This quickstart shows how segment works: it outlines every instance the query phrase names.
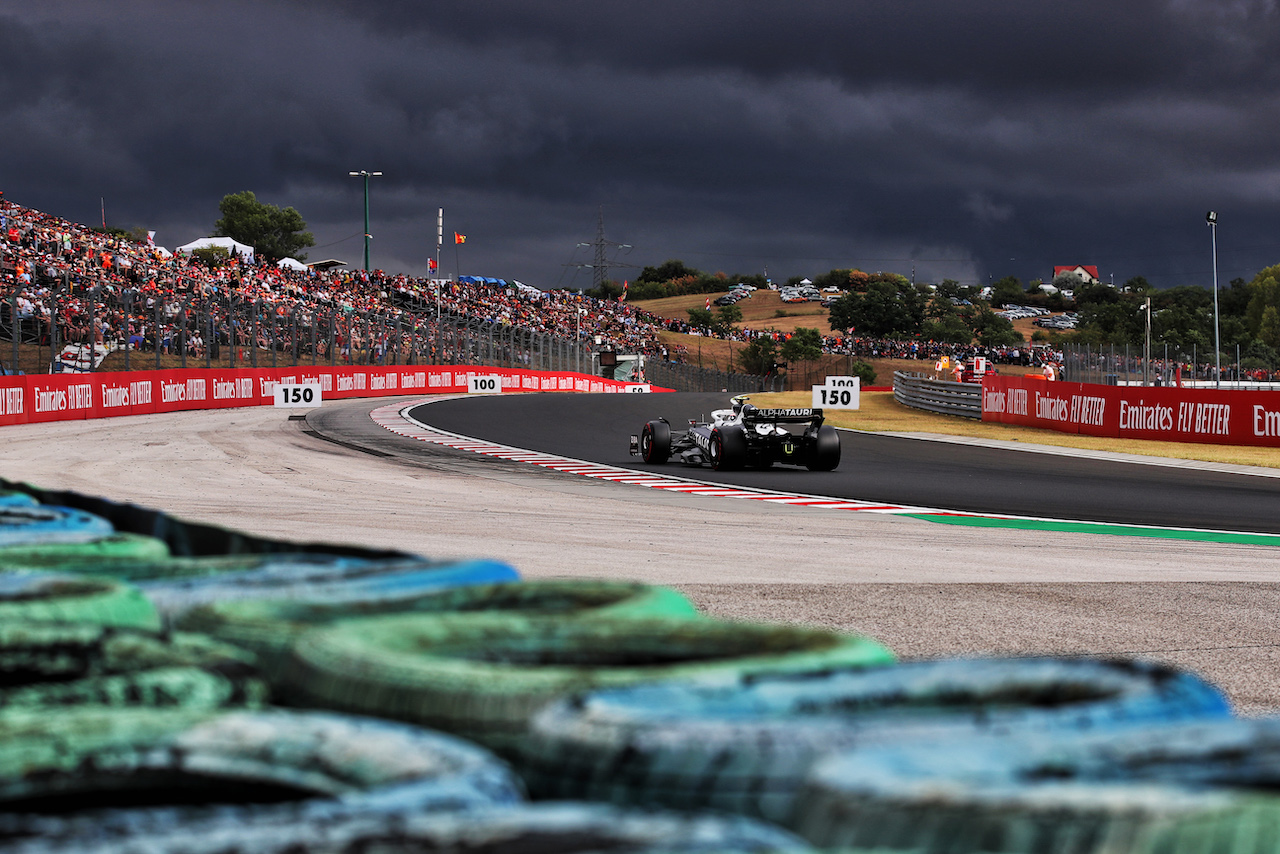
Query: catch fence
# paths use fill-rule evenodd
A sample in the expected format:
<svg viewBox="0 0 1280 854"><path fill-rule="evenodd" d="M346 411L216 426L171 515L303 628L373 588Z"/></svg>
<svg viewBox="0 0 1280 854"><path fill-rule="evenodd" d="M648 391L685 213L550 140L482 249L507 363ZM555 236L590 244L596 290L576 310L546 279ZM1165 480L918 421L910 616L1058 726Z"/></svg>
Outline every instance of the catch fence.
<svg viewBox="0 0 1280 854"><path fill-rule="evenodd" d="M645 354L643 370L636 360L617 359L617 367L602 365L602 350L588 334L571 337L456 314L403 297L387 310L366 312L319 298L305 305L246 298L230 289L194 288L189 293L159 292L98 286L79 287L65 277L40 281L28 293L44 289L44 296L20 298L15 287L0 304L0 339L10 343L6 369L28 373L46 373L213 367L238 368L361 365L472 365L589 374L624 381L646 381L680 390L740 392L781 389L781 381L663 361L657 354Z"/></svg>

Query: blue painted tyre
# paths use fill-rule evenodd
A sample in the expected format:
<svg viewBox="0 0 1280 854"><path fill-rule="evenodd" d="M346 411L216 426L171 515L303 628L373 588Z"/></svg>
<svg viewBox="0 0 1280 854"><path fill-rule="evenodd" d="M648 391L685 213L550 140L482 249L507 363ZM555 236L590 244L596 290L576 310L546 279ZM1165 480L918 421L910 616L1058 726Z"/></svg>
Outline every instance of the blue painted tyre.
<svg viewBox="0 0 1280 854"><path fill-rule="evenodd" d="M36 504L36 500L25 492L5 490L0 490L0 506L30 506Z"/></svg>
<svg viewBox="0 0 1280 854"><path fill-rule="evenodd" d="M0 547L32 545L54 543L80 543L108 536L114 532L113 526L104 518L82 511L70 508L46 505L0 505Z"/></svg>
<svg viewBox="0 0 1280 854"><path fill-rule="evenodd" d="M420 559L371 560L320 555L285 555L277 561L266 555L253 569L223 574L167 580L138 581L138 586L152 601L165 618L175 621L194 608L210 603L254 599L283 599L304 597L311 599L350 599L404 596L468 585L490 584L518 580L518 573L507 564L489 560L442 563Z"/></svg>
<svg viewBox="0 0 1280 854"><path fill-rule="evenodd" d="M0 630L0 710L63 709L73 706L180 706L186 708L252 707L265 703L268 694L251 652L198 635L178 632L164 634L86 624L43 622L22 623L2 622Z"/></svg>
<svg viewBox="0 0 1280 854"><path fill-rule="evenodd" d="M445 735L383 720L302 711L115 710L77 709L54 715L0 713L0 838L28 838L36 851L64 839L67 850L110 850L113 843L130 850L151 835L174 831L190 845L196 836L214 836L217 828L313 826L348 818L372 820L385 828L395 816L415 816L521 803L524 788L510 768L480 748ZM38 803L44 816L23 813Z"/></svg>
<svg viewBox="0 0 1280 854"><path fill-rule="evenodd" d="M160 617L154 605L137 589L111 579L41 572L14 571L0 574L0 625L27 622L65 622L148 629L160 629Z"/></svg>
<svg viewBox="0 0 1280 854"><path fill-rule="evenodd" d="M550 580L461 586L446 589L385 591L354 587L329 596L318 596L309 591L299 597L222 601L200 606L185 613L175 624L181 629L208 634L257 653L265 673L275 682L291 643L305 631L350 619L392 615L455 616L462 613L534 615L597 619L668 617L694 619L700 615L691 601L673 589L636 583L589 580Z"/></svg>
<svg viewBox="0 0 1280 854"><path fill-rule="evenodd" d="M1274 792L1280 777L1280 718L1142 727L1091 735L1071 734L957 741L943 745L910 745L851 751L815 766L798 799L796 830L818 846L837 849L868 848L884 851L1070 852L1074 854L1188 852L1223 854L1262 854L1280 849L1280 798Z"/></svg>
<svg viewBox="0 0 1280 854"><path fill-rule="evenodd" d="M1219 690L1195 676L1155 664L1081 659L977 659L909 662L885 668L771 675L636 686L598 691L554 704L539 713L515 762L536 798L566 798L724 810L787 824L792 818L795 795L812 763L841 748L867 744L965 740L979 736L1067 730L1088 731L1167 721L1228 717L1231 710Z"/></svg>
<svg viewBox="0 0 1280 854"><path fill-rule="evenodd" d="M13 847L13 854L86 854L138 854L316 854L354 854L361 851L382 854L530 854L544 852L559 854L621 852L628 854L817 854L802 840L776 827L734 816L618 809L606 805L562 803L481 809L443 814L406 814L391 820L346 817L304 823L210 822L164 832L101 842L91 847L85 841L70 836Z"/></svg>
<svg viewBox="0 0 1280 854"><path fill-rule="evenodd" d="M882 665L892 661L892 653L869 638L792 626L681 619L578 620L510 615L468 614L427 619L412 615L346 621L306 633L293 644L281 676L281 701L404 720L458 734L505 754L519 746L535 713L550 701L591 689L667 680L721 677L747 679L765 674Z"/></svg>

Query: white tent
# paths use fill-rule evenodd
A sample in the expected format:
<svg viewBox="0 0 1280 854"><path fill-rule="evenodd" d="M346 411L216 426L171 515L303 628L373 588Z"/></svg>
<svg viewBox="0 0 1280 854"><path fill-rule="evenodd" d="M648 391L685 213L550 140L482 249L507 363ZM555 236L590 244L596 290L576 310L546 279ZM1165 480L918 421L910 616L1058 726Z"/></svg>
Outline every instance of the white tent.
<svg viewBox="0 0 1280 854"><path fill-rule="evenodd" d="M221 247L232 253L239 254L250 259L254 257L255 251L253 247L240 243L229 237L205 237L178 247L176 251L189 252L199 249L213 247Z"/></svg>
<svg viewBox="0 0 1280 854"><path fill-rule="evenodd" d="M310 268L305 264L291 257L286 257L277 262L276 266L283 269L307 271Z"/></svg>

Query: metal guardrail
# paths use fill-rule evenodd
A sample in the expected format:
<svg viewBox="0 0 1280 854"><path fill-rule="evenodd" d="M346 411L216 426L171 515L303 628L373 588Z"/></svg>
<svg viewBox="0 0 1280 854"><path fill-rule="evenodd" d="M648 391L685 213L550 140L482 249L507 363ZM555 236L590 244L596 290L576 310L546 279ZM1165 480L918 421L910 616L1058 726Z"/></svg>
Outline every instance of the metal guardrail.
<svg viewBox="0 0 1280 854"><path fill-rule="evenodd" d="M894 373L894 400L904 405L940 414L960 416L980 420L982 416L982 387L978 384L939 380L916 374L899 371Z"/></svg>

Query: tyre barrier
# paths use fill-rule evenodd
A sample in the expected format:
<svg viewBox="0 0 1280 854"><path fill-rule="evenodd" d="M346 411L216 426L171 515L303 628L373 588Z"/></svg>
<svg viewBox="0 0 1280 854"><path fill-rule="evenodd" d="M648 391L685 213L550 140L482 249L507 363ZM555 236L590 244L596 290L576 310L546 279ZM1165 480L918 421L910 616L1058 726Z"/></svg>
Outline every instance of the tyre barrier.
<svg viewBox="0 0 1280 854"><path fill-rule="evenodd" d="M166 620L178 620L188 611L208 603L249 599L284 599L302 596L317 598L405 595L468 585L513 581L520 577L513 568L502 562L483 560L444 563L419 558L378 561L319 555L299 554L283 556L258 556L255 568L218 575L179 579L138 581L137 585L155 605Z"/></svg>
<svg viewBox="0 0 1280 854"><path fill-rule="evenodd" d="M475 614L425 619L417 615L354 620L304 633L293 645L281 676L281 698L292 705L312 705L409 721L458 734L507 755L518 746L534 713L543 705L565 695L598 688L648 682L732 674L738 676L891 663L893 653L867 638L791 626L680 619L584 620Z"/></svg>
<svg viewBox="0 0 1280 854"><path fill-rule="evenodd" d="M1176 852L1180 854L1255 854L1280 850L1280 798L1273 793L1280 781L1280 719L1238 720L1144 727L1117 732L1044 738L984 739L948 744L944 752L921 745L850 752L815 766L798 799L796 828L818 846L874 848L885 851L1012 852L1045 851L1091 854Z"/></svg>
<svg viewBox="0 0 1280 854"><path fill-rule="evenodd" d="M375 851L379 854L529 854L540 851L558 854L600 854L619 851L628 854L817 854L806 842L776 827L733 816L618 809L604 805L563 803L477 809L463 812L403 815L389 821L382 817L352 816L321 822L279 824L226 822L148 835L145 839L110 840L91 845L73 838L15 846L11 854L252 854L350 854Z"/></svg>
<svg viewBox="0 0 1280 854"><path fill-rule="evenodd" d="M37 503L35 499L28 494L20 491L0 489L0 506L30 506Z"/></svg>
<svg viewBox="0 0 1280 854"><path fill-rule="evenodd" d="M84 511L63 507L37 504L33 505L0 505L0 547L53 543L79 543L101 538L114 533L114 528L106 519Z"/></svg>
<svg viewBox="0 0 1280 854"><path fill-rule="evenodd" d="M84 705L207 708L262 705L267 699L267 686L259 676L253 655L243 650L199 635L180 633L163 635L141 631L83 624L1 622L0 631L0 711Z"/></svg>
<svg viewBox="0 0 1280 854"><path fill-rule="evenodd" d="M159 629L162 622L155 607L138 589L110 579L34 571L0 572L0 625L24 622L66 622L149 629Z"/></svg>
<svg viewBox="0 0 1280 854"><path fill-rule="evenodd" d="M27 839L32 850L79 850L158 850L145 846L149 836L175 832L183 851L221 828L300 826L372 815L382 827L396 815L416 815L520 804L524 788L510 768L486 751L446 735L387 721L323 713L278 710L262 711L120 710L78 709L53 717L9 712L0 715L0 845Z"/></svg>
<svg viewBox="0 0 1280 854"><path fill-rule="evenodd" d="M610 619L647 617L696 618L699 614L692 602L675 590L636 583L587 580L548 580L465 586L423 593L415 591L370 594L363 590L322 598L307 594L300 598L217 602L195 608L176 621L177 627L189 631L202 632L255 652L265 673L275 682L290 644L305 631L350 619L398 614L445 615L472 612L488 613L499 612L523 615L554 615Z"/></svg>
<svg viewBox="0 0 1280 854"><path fill-rule="evenodd" d="M128 580L134 568L140 564L150 564L168 559L171 554L166 544L157 538L127 533L116 533L109 536L81 543L58 543L11 546L0 549L0 569L30 569L53 570L66 573L102 575Z"/></svg>
<svg viewBox="0 0 1280 854"><path fill-rule="evenodd" d="M555 702L536 716L515 761L534 798L603 800L621 804L720 809L788 825L793 817L795 795L813 763L844 747L928 740L954 742L984 735L1108 728L1156 722L1229 717L1230 707L1216 688L1192 675L1157 664L1081 659L975 659L908 662L885 668L834 670L643 685L599 691Z"/></svg>

